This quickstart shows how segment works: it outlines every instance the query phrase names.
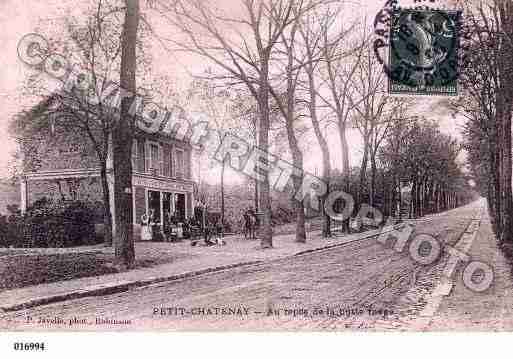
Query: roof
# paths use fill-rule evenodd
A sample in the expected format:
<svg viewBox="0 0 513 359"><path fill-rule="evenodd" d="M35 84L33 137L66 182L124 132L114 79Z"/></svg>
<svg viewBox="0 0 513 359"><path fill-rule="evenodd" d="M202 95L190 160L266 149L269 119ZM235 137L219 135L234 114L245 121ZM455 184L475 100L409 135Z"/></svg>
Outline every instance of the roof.
<svg viewBox="0 0 513 359"><path fill-rule="evenodd" d="M163 108L148 101L141 106L138 106L138 111L136 115L136 126L134 134L165 137L185 143L188 143L187 138L183 139L179 139L175 137L177 131L170 131L176 123L182 123L186 126L190 127L194 123L190 113L187 113L181 106L173 106L171 109ZM51 114L58 116L60 104L64 103L65 100L69 99L70 103L67 107L67 111L71 112L75 107L77 112L88 113L93 116L100 116L101 112L106 112L105 108L98 105L87 107L81 105L76 96L72 97L71 96L61 97L60 92L55 92L32 107L30 111L35 115L42 114L44 108L51 109ZM114 121L120 117L120 112L117 108L104 116L110 116ZM142 114L144 107L150 105L153 110L147 114ZM153 124L154 118L157 118L161 125ZM155 109L159 109L160 113ZM71 102L76 100L76 103Z"/></svg>

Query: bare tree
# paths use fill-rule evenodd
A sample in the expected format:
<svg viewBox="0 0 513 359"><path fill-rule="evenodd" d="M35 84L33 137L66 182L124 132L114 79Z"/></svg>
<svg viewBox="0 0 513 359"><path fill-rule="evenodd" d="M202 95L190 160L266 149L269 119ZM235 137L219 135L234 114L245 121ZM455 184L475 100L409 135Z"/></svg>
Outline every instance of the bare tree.
<svg viewBox="0 0 513 359"><path fill-rule="evenodd" d="M203 1L196 0L188 1L179 0L170 5L162 5L161 14L189 41L182 41L174 39L167 39L180 49L205 57L226 74L217 78L226 80L230 85L244 85L258 103L258 146L264 153L268 152L269 146L270 112L270 74L273 51L278 43L284 31L295 19L294 7L299 15L307 10L302 1L282 0L240 0L242 14L238 17L232 17L220 13ZM266 173L259 187L259 208L263 214L261 247L266 248L272 247L271 210L269 177Z"/></svg>
<svg viewBox="0 0 513 359"><path fill-rule="evenodd" d="M295 128L298 117L297 104L298 99L296 91L301 70L304 62L300 59L297 59L296 46L296 37L298 34L298 27L299 19L297 16L295 22L289 27L290 31L283 31L281 38L281 47L283 47L285 71L284 70L285 91L281 93L277 93L271 85L269 88L281 114L285 120L287 138L292 157L294 167L303 173L303 154L300 148ZM293 198L292 200L296 216L296 242L302 243L306 243L305 216L305 210L303 201ZM295 193L301 192L302 182L302 175L294 175L292 179Z"/></svg>
<svg viewBox="0 0 513 359"><path fill-rule="evenodd" d="M363 155L360 168L358 198L357 202L363 201L362 196L367 183L367 171L369 156L372 151L373 140L377 133L377 125L382 115L388 99L385 93L384 84L386 78L372 53L372 49L369 43L366 43L361 59L356 69L354 76L351 81L354 90L348 96L349 103L355 108L354 124L358 129L363 139ZM371 192L370 204L372 205L372 194ZM375 161L373 171L375 175Z"/></svg>
<svg viewBox="0 0 513 359"><path fill-rule="evenodd" d="M227 132L238 132L234 117L236 116L233 111L231 95L228 89L224 88L218 89L213 82L202 79L196 79L191 85L191 89L190 96L196 97L199 101L198 105L201 112L205 114L216 133L219 144ZM220 195L221 203L221 223L225 224L225 185L226 157L221 164L220 179L220 185L221 191Z"/></svg>
<svg viewBox="0 0 513 359"><path fill-rule="evenodd" d="M349 103L347 96L352 89L351 80L360 60L362 47L360 43L351 39L356 23L348 25L337 21L344 10L344 2L334 4L327 2L321 7L317 7L300 18L299 30L301 37L304 60L303 69L305 75L300 84L302 89L306 92L306 103L313 130L321 150L323 169L322 178L327 187L326 193L321 199L321 209L323 216L322 234L325 238L331 235L330 217L324 212L324 203L329 192L331 177L331 158L327 139L321 128L331 122L329 118L334 116L341 144L342 160L342 172L345 179L349 174L349 152L346 134L349 116L353 109ZM343 222L344 230L349 230L348 220ZM322 109L324 114L329 113L321 120L320 115ZM349 184L346 180L346 190Z"/></svg>
<svg viewBox="0 0 513 359"><path fill-rule="evenodd" d="M327 188L326 193L321 199L321 212L323 215L323 220L322 233L323 237L331 237L331 229L330 216L325 211L325 202L330 189L331 163L329 147L327 140L321 129L321 125L318 114L317 99L319 90L318 85L318 77L316 71L320 62L316 60L319 52L321 56L326 54L321 44L326 44L323 41L325 38L324 34L328 32L332 26L336 18L328 8L324 13L313 12L309 14L301 19L299 29L303 43L305 56L305 64L303 69L306 75L306 90L308 94L307 106L313 129L321 150L323 167L322 178Z"/></svg>
<svg viewBox="0 0 513 359"><path fill-rule="evenodd" d="M387 95L385 85L386 77L374 55L369 43L360 62L353 80L354 91L349 95L349 102L354 107L355 113L353 117L355 126L359 131L363 139L363 155L360 170L358 197L361 196L367 184L367 169L370 161L370 168L369 205L374 206L376 191L377 157L380 146L392 127L394 121L402 121L406 119L406 112L411 103L407 98L394 98Z"/></svg>
<svg viewBox="0 0 513 359"><path fill-rule="evenodd" d="M354 89L353 81L365 52L365 47L368 41L366 33L364 32L361 39L346 41L345 36L339 36L339 41L333 41L329 34L328 27L322 34L323 65L319 72L323 82L322 84L328 89L328 95L324 95L322 91L317 92L318 97L321 99L322 103L330 109L335 117L341 144L342 156L342 173L345 177L349 174L350 168L349 151L346 133L349 126L348 122L351 114L358 103L350 103L350 97ZM355 26L353 23L349 28L342 29L341 33L349 34ZM327 16L337 16L332 13Z"/></svg>

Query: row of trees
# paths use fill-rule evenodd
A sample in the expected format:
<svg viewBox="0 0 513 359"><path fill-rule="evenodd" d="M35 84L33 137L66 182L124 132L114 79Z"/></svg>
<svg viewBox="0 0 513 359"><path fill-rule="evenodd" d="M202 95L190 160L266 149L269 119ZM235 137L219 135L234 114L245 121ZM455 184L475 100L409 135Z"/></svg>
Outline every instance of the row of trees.
<svg viewBox="0 0 513 359"><path fill-rule="evenodd" d="M379 192L386 188L389 193L386 206L382 199L379 205L388 208L387 213L396 214L394 202L400 194L401 188L412 184L411 215L420 216L428 211L452 207L458 204L462 190L468 187L456 161L459 149L454 140L441 134L434 124L423 125L421 119L412 118L410 111L413 104L409 99L388 97L385 86L386 78L373 53L367 23L362 18L348 23L338 21L351 6L343 2L304 0L265 0L259 1L241 0L235 17L205 1L176 1L171 5L158 4L156 9L178 35L174 37L153 33L172 50L188 52L206 59L214 68L207 78L213 85L227 91L245 90L256 105L257 145L263 152L271 149L270 135L273 122L283 123L282 131L287 141L289 155L295 167L303 169L305 145L300 141L303 131L312 131L321 151L322 165L322 180L329 185L333 178L332 157L325 129L327 125L334 124L340 139L342 189L355 194L357 204L364 202L374 205ZM352 188L352 172L347 135L350 128L356 128L363 139L363 160L359 167L357 191ZM262 247L272 246L269 180L266 175L264 182L259 184L259 209L264 213ZM304 221L304 204L300 201L294 201L297 225L296 242L306 241ZM330 218L324 213L323 236L330 236ZM295 192L301 190L302 176L294 176L292 183ZM394 181L383 181L378 186L378 176L387 172ZM343 225L348 229L348 220Z"/></svg>
<svg viewBox="0 0 513 359"><path fill-rule="evenodd" d="M329 184L331 164L327 138L321 129L321 118L329 114L334 116L339 127L343 146L343 172L349 172L349 151L346 138L346 128L349 117L350 108L361 104L357 101L351 104L348 95L352 76L362 62L364 45L369 40L364 38L361 43L349 41L354 23L348 27L339 24L336 20L344 6L326 1L250 1L242 0L236 17L221 13L206 1L178 1L170 5L160 5L160 14L184 37L165 38L177 49L193 53L209 60L218 71L209 78L229 88L243 87L256 103L257 143L260 149L267 152L271 148L269 138L271 123L276 112L283 122L285 135L293 165L303 170L303 153L299 139L307 118L311 121L311 126L320 145L323 161L323 180ZM270 189L268 175L263 182L258 184L258 209L263 212L262 247L272 247ZM302 242L306 241L304 207L302 201L294 201L297 222L296 241ZM293 187L296 192L301 189L302 176L294 176ZM344 59L351 62L353 69L350 75L344 70ZM329 217L325 215L324 234L330 234ZM318 101L323 101L328 111L321 110ZM344 88L339 87L341 82L345 84Z"/></svg>
<svg viewBox="0 0 513 359"><path fill-rule="evenodd" d="M465 145L468 155L468 162L474 179L482 195L488 199L489 210L494 230L501 244L511 243L513 239L512 160L511 121L513 106L513 26L513 5L512 1L492 0L485 2L466 1L454 1L465 10L464 22L462 32L464 36L462 49L463 55L460 81L465 89L462 96L451 103L453 110L465 116L467 120L465 128Z"/></svg>
<svg viewBox="0 0 513 359"><path fill-rule="evenodd" d="M455 139L449 135L442 133L435 122L422 118L413 120L405 125L401 123L395 123L381 151L381 160L391 180L389 186L396 189L401 181L411 185L408 213L409 217L415 218L449 209L454 208L475 198L475 194L472 190L469 180L469 176L462 172L461 165L457 160L462 148ZM392 191L390 201L392 205L397 201L401 202L401 198L395 198L394 195L401 195L401 191ZM389 210L390 215L395 212Z"/></svg>

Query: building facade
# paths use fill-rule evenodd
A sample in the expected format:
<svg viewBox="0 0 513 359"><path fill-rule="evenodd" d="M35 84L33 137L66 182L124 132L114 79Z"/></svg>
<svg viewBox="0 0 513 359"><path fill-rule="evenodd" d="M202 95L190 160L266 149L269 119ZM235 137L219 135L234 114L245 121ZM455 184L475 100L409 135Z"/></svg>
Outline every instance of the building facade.
<svg viewBox="0 0 513 359"><path fill-rule="evenodd" d="M138 129L134 137L132 153L132 167L133 221L136 227L140 227L142 215L153 210L155 221L162 224L167 213L173 213L183 219L193 216L194 204L191 156L192 149L189 143L161 134L149 134ZM97 201L103 200L98 157L90 141L79 134L68 133L61 130L60 132L53 132L51 138L41 140L35 150L40 151L37 170L25 172L21 178L21 195L20 208L24 213L31 204L44 197L54 200L63 199ZM110 155L107 161L107 176L111 201L111 212L114 208L113 203L113 164Z"/></svg>

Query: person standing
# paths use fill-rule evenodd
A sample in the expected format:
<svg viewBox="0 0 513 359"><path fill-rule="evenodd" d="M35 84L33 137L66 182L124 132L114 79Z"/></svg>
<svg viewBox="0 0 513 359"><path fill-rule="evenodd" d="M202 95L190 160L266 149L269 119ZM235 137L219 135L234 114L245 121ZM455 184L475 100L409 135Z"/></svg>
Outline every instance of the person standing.
<svg viewBox="0 0 513 359"><path fill-rule="evenodd" d="M171 211L168 211L164 213L164 220L163 227L164 237L165 241L169 241L171 240L172 230L172 216Z"/></svg>
<svg viewBox="0 0 513 359"><path fill-rule="evenodd" d="M149 218L149 224L151 236L151 240L162 241L163 239L162 228L159 222L156 222L155 213L154 209L150 209Z"/></svg>
<svg viewBox="0 0 513 359"><path fill-rule="evenodd" d="M244 218L244 227L245 225L244 235L245 239L248 239L248 235L249 235L249 239L256 239L255 231L257 223L257 218L255 213L252 207L249 207L245 212L243 216Z"/></svg>
<svg viewBox="0 0 513 359"><path fill-rule="evenodd" d="M141 217L141 240L146 241L151 241L152 239L152 228L151 230L152 223L151 216L152 218L152 213L150 210L150 215L149 217L147 213L144 213Z"/></svg>

